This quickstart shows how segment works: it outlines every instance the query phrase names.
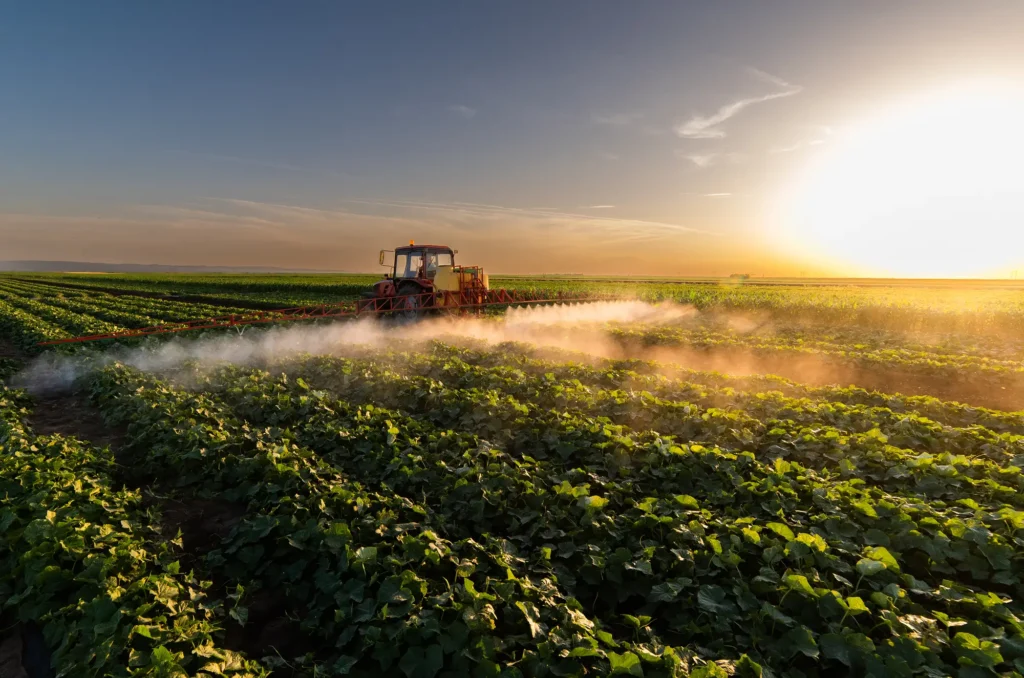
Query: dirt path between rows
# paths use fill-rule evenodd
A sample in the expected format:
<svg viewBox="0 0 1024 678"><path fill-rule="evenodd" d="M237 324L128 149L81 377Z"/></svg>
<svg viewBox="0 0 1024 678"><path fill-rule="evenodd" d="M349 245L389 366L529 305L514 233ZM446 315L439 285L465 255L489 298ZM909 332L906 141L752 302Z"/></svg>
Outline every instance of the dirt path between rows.
<svg viewBox="0 0 1024 678"><path fill-rule="evenodd" d="M75 437L99 447L108 446L115 452L120 448L125 432L112 429L105 424L98 410L89 403L86 394L80 391L67 391L44 397L37 397L29 418L29 423L35 433L43 435L57 434Z"/></svg>
<svg viewBox="0 0 1024 678"><path fill-rule="evenodd" d="M24 360L24 356L17 346L5 338L0 336L0 358L19 360Z"/></svg>
<svg viewBox="0 0 1024 678"><path fill-rule="evenodd" d="M168 494L162 489L164 479L136 471L141 465L135 455L127 451L127 430L109 427L83 391L66 391L37 399L29 417L29 424L37 434L57 434L72 436L97 446L109 446L122 470L117 479L127 487L141 491L144 505L159 508L161 536L166 540L181 539L179 557L185 569L202 569L203 556L220 545L247 513L246 505L215 499L206 499ZM292 657L316 649L313 640L300 630L295 619L298 611L292 609L280 591L255 591L242 600L248 611L248 619L244 627L234 619L224 619L223 647L256 658L273 653L269 648L274 648ZM229 582L215 578L210 594L223 598L229 590Z"/></svg>

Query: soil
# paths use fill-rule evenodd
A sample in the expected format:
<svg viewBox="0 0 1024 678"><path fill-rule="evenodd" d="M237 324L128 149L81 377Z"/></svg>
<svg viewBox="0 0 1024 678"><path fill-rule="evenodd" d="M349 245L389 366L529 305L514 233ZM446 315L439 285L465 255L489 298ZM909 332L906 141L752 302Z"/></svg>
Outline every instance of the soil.
<svg viewBox="0 0 1024 678"><path fill-rule="evenodd" d="M305 615L291 607L285 595L279 591L258 590L244 594L240 604L248 611L244 626L234 618L226 619L223 646L252 658L279 655L287 659L316 650L317 641L301 631L297 620ZM150 495L160 506L165 537L172 538L180 532L182 540L182 565L187 569L196 568L205 554L219 546L246 514L246 506L219 500L197 499L160 498ZM225 599L230 588L227 582L215 580L211 595Z"/></svg>
<svg viewBox="0 0 1024 678"><path fill-rule="evenodd" d="M301 631L297 619L305 615L299 611L292 610L285 595L279 591L259 590L243 596L241 604L247 608L248 617L244 626L232 618L225 624L224 646L234 651L241 652L251 658L279 655L287 660L316 650L319 643L313 638Z"/></svg>
<svg viewBox="0 0 1024 678"><path fill-rule="evenodd" d="M3 338L0 338L0 358L21 359L23 357L17 347L12 343Z"/></svg>
<svg viewBox="0 0 1024 678"><path fill-rule="evenodd" d="M50 665L50 654L39 626L33 623L17 623L15 616L9 612L0 619L0 678L53 678L54 672Z"/></svg>
<svg viewBox="0 0 1024 678"><path fill-rule="evenodd" d="M22 664L22 639L19 627L5 634L0 642L0 678L29 678Z"/></svg>
<svg viewBox="0 0 1024 678"><path fill-rule="evenodd" d="M85 392L71 391L37 398L29 416L29 424L37 434L48 435L57 434L75 437L99 447L108 446L116 452L120 447L125 435L125 431L113 429L106 425L97 409L88 402Z"/></svg>
<svg viewBox="0 0 1024 678"><path fill-rule="evenodd" d="M89 402L84 392L70 391L36 399L28 422L36 433L69 435L98 446L110 446L124 471L120 480L128 486L142 491L147 504L159 507L164 538L173 539L180 533L182 540L180 559L185 569L197 569L203 556L222 542L247 513L245 505L213 499L182 498L161 496L158 490L159 478L147 478L131 472L134 460L124 450L126 431L107 426L96 409ZM245 626L232 619L226 621L223 646L253 658L279 654L287 659L316 649L316 641L299 629L298 612L289 608L287 599L280 592L256 591L242 599L242 603L249 611ZM8 678L1 661L16 649L20 652L22 634L14 633L3 638L5 655L0 655L0 678ZM212 596L224 597L229 587L225 581L214 581ZM25 673L10 673L10 678L25 678ZM12 659L19 669L24 662ZM27 678L37 678L31 672Z"/></svg>
<svg viewBox="0 0 1024 678"><path fill-rule="evenodd" d="M173 538L180 530L185 560L190 563L219 545L222 539L228 536L232 529L245 516L246 506L223 501L198 499L157 498L152 495L160 508L166 537Z"/></svg>

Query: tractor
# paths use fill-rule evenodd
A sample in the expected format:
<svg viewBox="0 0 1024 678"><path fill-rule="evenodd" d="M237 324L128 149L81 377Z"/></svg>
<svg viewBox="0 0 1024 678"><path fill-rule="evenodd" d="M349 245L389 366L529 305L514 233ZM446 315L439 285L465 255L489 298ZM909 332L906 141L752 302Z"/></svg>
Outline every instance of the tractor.
<svg viewBox="0 0 1024 678"><path fill-rule="evenodd" d="M363 316L376 317L388 315L411 318L428 314L454 314L480 313L489 308L494 310L557 303L575 303L614 299L610 296L571 291L539 292L528 290L490 289L488 277L480 266L457 266L454 260L457 250L441 245L417 245L411 240L409 246L380 251L379 263L389 268L390 272L359 300L282 309L271 311L259 310L137 328L128 328L111 332L50 340L39 345L51 345L117 339L222 328L241 328L249 325L301 321L353 318ZM387 256L389 252L395 256L392 260Z"/></svg>
<svg viewBox="0 0 1024 678"><path fill-rule="evenodd" d="M389 273L366 293L359 304L359 311L389 312L410 318L428 313L455 313L479 308L488 302L489 280L480 266L456 266L455 261L456 250L444 245L417 245L411 240L409 246L380 251L379 264L390 269Z"/></svg>

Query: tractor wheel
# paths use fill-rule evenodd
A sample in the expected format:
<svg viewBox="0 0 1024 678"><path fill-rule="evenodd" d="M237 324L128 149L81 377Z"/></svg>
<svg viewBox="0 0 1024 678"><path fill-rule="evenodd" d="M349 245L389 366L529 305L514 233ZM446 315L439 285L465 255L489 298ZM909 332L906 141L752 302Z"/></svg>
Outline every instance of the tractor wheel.
<svg viewBox="0 0 1024 678"><path fill-rule="evenodd" d="M403 283L398 286L394 303L394 307L398 316L410 320L418 318L424 313L425 305L423 296L424 292L420 286L413 283Z"/></svg>

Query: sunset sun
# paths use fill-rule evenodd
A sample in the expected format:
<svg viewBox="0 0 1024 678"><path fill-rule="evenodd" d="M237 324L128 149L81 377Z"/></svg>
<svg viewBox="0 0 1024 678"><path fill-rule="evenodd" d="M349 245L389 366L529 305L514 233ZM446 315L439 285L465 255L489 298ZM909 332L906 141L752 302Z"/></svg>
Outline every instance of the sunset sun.
<svg viewBox="0 0 1024 678"><path fill-rule="evenodd" d="M1024 90L986 82L900 99L847 126L821 147L821 152L810 159L786 194L782 216L790 242L808 256L869 275L945 277L979 276L1006 273L1024 249L1024 167Z"/></svg>

